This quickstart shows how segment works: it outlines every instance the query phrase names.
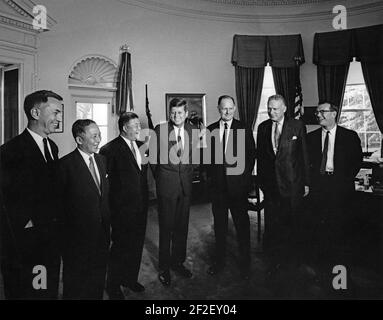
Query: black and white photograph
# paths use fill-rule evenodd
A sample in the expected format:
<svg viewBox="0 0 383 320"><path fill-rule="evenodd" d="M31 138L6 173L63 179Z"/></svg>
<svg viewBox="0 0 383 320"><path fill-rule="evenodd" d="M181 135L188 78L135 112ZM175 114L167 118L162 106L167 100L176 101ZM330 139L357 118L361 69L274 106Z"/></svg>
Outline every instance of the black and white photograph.
<svg viewBox="0 0 383 320"><path fill-rule="evenodd" d="M159 316L177 319L202 315L220 319L226 317L242 319L255 300L383 300L383 0L371 0L0 0L0 304L15 300L122 300L144 318Z"/></svg>

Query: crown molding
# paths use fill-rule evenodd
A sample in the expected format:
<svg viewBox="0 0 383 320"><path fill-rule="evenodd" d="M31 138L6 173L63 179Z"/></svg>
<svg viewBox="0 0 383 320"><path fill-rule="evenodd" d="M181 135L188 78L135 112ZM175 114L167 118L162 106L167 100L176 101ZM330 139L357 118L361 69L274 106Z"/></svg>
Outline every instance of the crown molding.
<svg viewBox="0 0 383 320"><path fill-rule="evenodd" d="M243 6L273 6L292 5L296 5L315 4L322 3L328 1L333 1L331 0L202 0L204 1L221 4Z"/></svg>
<svg viewBox="0 0 383 320"><path fill-rule="evenodd" d="M33 21L34 17L32 13L33 9L36 4L29 0L0 0L14 10L14 14L10 14L2 12L0 12L0 23L4 24L8 26L23 30L27 32L37 34L44 31L47 31L54 26L57 22L51 17L47 14L47 30L35 30L33 27Z"/></svg>
<svg viewBox="0 0 383 320"><path fill-rule="evenodd" d="M253 8L255 13L253 14L243 10L238 14L239 10L233 10L230 12L227 10L222 10L223 5L214 0L198 0L192 9L190 6L193 2L189 2L189 5L177 1L177 6L172 3L176 1L144 0L115 0L125 4L167 14L192 18L232 22L247 23L280 23L331 19L332 15L332 10L324 10L322 6L318 8L315 4L323 3L319 0L291 0L301 5L293 8L297 10L281 10L281 13L276 14L257 11L258 7L257 8L254 3ZM364 14L370 12L383 11L383 1L378 0L360 5L353 3L349 0L350 4L347 8L349 16ZM268 12L272 9L276 9L277 3L287 2L282 0L272 1L274 4L275 8L270 8L272 5L267 6ZM210 5L208 10L193 9L196 7L204 8L200 2ZM309 10L303 5L308 3L313 4L313 9ZM232 7L232 9L244 9L237 5ZM291 8L294 6L286 6L285 7ZM330 2L333 0L324 0Z"/></svg>

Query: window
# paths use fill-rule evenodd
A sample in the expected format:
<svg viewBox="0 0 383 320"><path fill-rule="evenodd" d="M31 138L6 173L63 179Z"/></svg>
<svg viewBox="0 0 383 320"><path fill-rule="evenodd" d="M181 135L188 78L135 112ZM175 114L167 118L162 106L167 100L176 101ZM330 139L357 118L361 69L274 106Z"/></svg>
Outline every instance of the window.
<svg viewBox="0 0 383 320"><path fill-rule="evenodd" d="M267 101L270 96L276 94L273 77L272 70L271 66L266 66L265 69L261 98L256 122L254 126L254 135L256 139L256 135L257 129L259 124L268 119L267 106Z"/></svg>
<svg viewBox="0 0 383 320"><path fill-rule="evenodd" d="M267 101L270 96L276 94L273 77L272 70L272 69L268 64L265 68L265 70L263 84L260 103L258 111L257 119L254 126L253 132L254 140L257 141L257 133L258 125L269 118L268 116L267 109ZM257 168L257 162L256 160L254 168L253 173L256 174Z"/></svg>
<svg viewBox="0 0 383 320"><path fill-rule="evenodd" d="M99 146L100 148L108 142L108 137L109 109L110 103L104 103L82 102L76 102L76 119L91 119L96 122L100 130L101 134L101 142Z"/></svg>
<svg viewBox="0 0 383 320"><path fill-rule="evenodd" d="M360 62L350 62L350 67L346 85L342 108L340 117L339 124L345 127L353 130L357 132L360 138L363 151L368 152L373 152L377 150L380 150L381 146L382 135L377 125L366 86L364 81Z"/></svg>

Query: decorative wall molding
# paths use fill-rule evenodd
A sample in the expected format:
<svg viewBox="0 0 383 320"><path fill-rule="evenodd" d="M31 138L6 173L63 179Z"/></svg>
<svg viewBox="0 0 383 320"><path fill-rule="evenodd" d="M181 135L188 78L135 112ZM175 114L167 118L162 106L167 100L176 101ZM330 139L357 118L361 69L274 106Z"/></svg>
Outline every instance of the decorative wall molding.
<svg viewBox="0 0 383 320"><path fill-rule="evenodd" d="M330 5L324 7L321 0L290 0L296 2L297 6L285 6L279 10L275 10L278 4L282 5L283 0L272 1L275 5L261 6L253 5L251 10L247 7L237 5L235 6L226 6L216 0L199 0L191 1L167 0L163 1L157 0L117 0L129 5L139 7L158 12L180 16L202 19L244 23L280 23L304 21L323 20L331 19L332 15L332 3L338 4L332 0L323 0ZM383 11L383 1L379 0L369 0L363 4L359 4L353 0L349 0L349 4L347 8L349 16L358 15L370 12ZM273 12L278 11L278 13Z"/></svg>
<svg viewBox="0 0 383 320"><path fill-rule="evenodd" d="M292 5L298 5L311 4L322 3L328 1L332 1L330 0L202 0L204 1L217 3L222 4L236 5L245 6L271 6Z"/></svg>
<svg viewBox="0 0 383 320"><path fill-rule="evenodd" d="M11 7L18 13L22 16L33 19L33 15L27 12L18 4L14 1L10 0L2 0L6 3Z"/></svg>
<svg viewBox="0 0 383 320"><path fill-rule="evenodd" d="M89 89L109 89L115 90L116 88L117 66L115 62L105 56L92 54L83 57L78 60L72 65L70 73L68 77L68 85L71 87Z"/></svg>
<svg viewBox="0 0 383 320"><path fill-rule="evenodd" d="M35 5L32 1L28 0L0 0L3 4L2 6L4 11L0 10L0 24L24 30L33 33L37 34L41 32L46 31L53 27L57 22L47 13L47 29L43 30L35 30L33 27L33 18L34 20L33 12L33 8ZM11 9L10 11L7 7Z"/></svg>
<svg viewBox="0 0 383 320"><path fill-rule="evenodd" d="M26 22L18 20L5 16L0 13L0 23L3 24L23 30L32 32L37 33L33 28L32 24L30 24Z"/></svg>

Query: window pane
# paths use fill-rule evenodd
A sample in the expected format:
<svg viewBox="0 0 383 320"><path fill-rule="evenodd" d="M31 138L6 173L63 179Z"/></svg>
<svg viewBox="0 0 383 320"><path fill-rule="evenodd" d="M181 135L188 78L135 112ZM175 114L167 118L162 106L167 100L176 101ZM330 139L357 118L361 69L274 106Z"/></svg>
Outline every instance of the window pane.
<svg viewBox="0 0 383 320"><path fill-rule="evenodd" d="M377 123L375 119L375 116L372 110L368 110L370 111L365 112L366 118L366 130L369 131L375 131L379 132L379 129Z"/></svg>
<svg viewBox="0 0 383 320"><path fill-rule="evenodd" d="M92 113L93 108L91 103L81 103L77 102L76 105L76 119L92 119L92 117L93 111Z"/></svg>
<svg viewBox="0 0 383 320"><path fill-rule="evenodd" d="M380 149L381 140L381 136L379 130L378 132L372 133L367 133L368 150L371 151L377 150Z"/></svg>
<svg viewBox="0 0 383 320"><path fill-rule="evenodd" d="M359 131L358 135L361 141L361 145L363 150L367 149L366 148L366 134L364 133L360 133Z"/></svg>
<svg viewBox="0 0 383 320"><path fill-rule="evenodd" d="M359 62L351 62L350 68L344 95L343 106L339 121L339 124L348 128L356 131L361 139L362 146L363 150L373 152L380 149L381 147L382 134L380 132L375 119L367 89L363 80L363 76L360 64Z"/></svg>
<svg viewBox="0 0 383 320"><path fill-rule="evenodd" d="M274 80L273 79L272 69L270 66L266 66L265 69L263 85L258 113L257 120L254 127L254 131L256 132L259 124L265 120L268 119L267 110L267 101L270 96L275 94Z"/></svg>
<svg viewBox="0 0 383 320"><path fill-rule="evenodd" d="M108 130L107 126L99 126L99 127L101 134L101 141L99 147L100 148L107 143L108 139Z"/></svg>
<svg viewBox="0 0 383 320"><path fill-rule="evenodd" d="M343 126L349 129L354 130L358 132L361 131L365 131L364 128L364 112L362 111L349 111L347 112L342 112L341 115L339 123Z"/></svg>
<svg viewBox="0 0 383 320"><path fill-rule="evenodd" d="M108 117L108 104L98 104L94 103L93 106L93 120L100 126L107 125Z"/></svg>

